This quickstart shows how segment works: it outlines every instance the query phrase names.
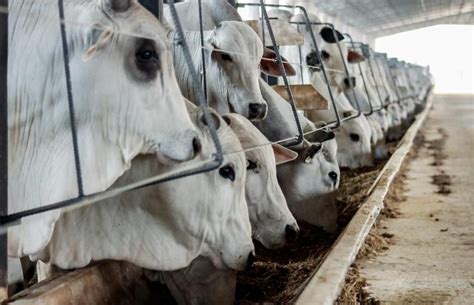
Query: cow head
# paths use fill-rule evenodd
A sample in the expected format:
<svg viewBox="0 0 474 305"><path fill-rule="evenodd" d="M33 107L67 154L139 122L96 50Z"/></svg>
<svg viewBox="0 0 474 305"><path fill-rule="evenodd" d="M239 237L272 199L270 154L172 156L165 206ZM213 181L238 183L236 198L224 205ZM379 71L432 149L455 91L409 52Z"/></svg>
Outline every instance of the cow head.
<svg viewBox="0 0 474 305"><path fill-rule="evenodd" d="M334 232L337 227L337 211L334 199L334 195L335 191L338 187L340 174L336 156L337 144L332 133L324 134L324 131L309 134L309 140L324 140L324 143L305 141L304 147L295 149L299 155L298 159L291 163L282 165L278 167L278 179L293 214L299 221L303 221L320 227L329 232Z"/></svg>
<svg viewBox="0 0 474 305"><path fill-rule="evenodd" d="M266 117L267 109L267 105L261 94L258 83L260 76L259 66L263 55L263 46L257 34L247 25L241 22L227 21L221 23L214 29L206 43L208 48L212 49L207 63L209 80L208 81L208 88L210 95L210 105L221 113L234 112L242 115L251 120L260 120Z"/></svg>
<svg viewBox="0 0 474 305"><path fill-rule="evenodd" d="M338 145L337 157L340 167L347 167L352 169L367 166L373 165L373 158L371 148L371 129L367 119L363 116L359 116L359 117L344 121L338 129L334 131ZM354 110L343 112L343 117L354 115L353 111Z"/></svg>
<svg viewBox="0 0 474 305"><path fill-rule="evenodd" d="M321 57L329 71L331 85L339 87L342 90L346 90L355 87L355 79L354 75L359 75L356 73L352 73L348 78L345 72L344 64L347 66L350 73L350 64L354 64L362 62L366 58L361 54L354 50L349 50L344 40L346 38L338 31L328 27L325 27L319 32L322 39L321 50ZM341 52L339 52L339 47L343 53L341 58Z"/></svg>
<svg viewBox="0 0 474 305"><path fill-rule="evenodd" d="M242 117L235 114L229 114L224 116L225 120L238 136L243 147L246 151L247 164L246 197L252 229L253 238L259 241L267 248L275 248L283 246L287 242L291 242L295 240L299 230L298 226L288 207L284 196L278 183L276 173L276 165L294 160L298 154L277 144L269 145L268 139L255 127L249 121Z"/></svg>
<svg viewBox="0 0 474 305"><path fill-rule="evenodd" d="M184 105L184 100L181 94L175 77L170 49L164 30L155 17L133 0L103 0L98 7L78 13L78 22L89 25L81 32L82 36L74 42L84 45L73 45L69 48L75 51L71 64L74 94L82 101L77 101L79 117L84 114L98 124L98 130L105 139L125 151L121 152L128 161L138 153L156 153L163 159L182 161L193 158L199 145L196 130L192 125ZM87 99L87 103L80 102Z"/></svg>

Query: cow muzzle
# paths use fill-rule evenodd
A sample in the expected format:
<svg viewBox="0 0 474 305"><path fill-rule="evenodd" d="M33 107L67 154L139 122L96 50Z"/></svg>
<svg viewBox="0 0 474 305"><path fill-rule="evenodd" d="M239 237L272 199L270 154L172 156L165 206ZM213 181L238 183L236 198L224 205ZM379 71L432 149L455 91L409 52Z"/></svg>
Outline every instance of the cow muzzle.
<svg viewBox="0 0 474 305"><path fill-rule="evenodd" d="M286 242L289 244L293 243L296 241L299 234L299 227L296 225L286 225L285 230L285 234Z"/></svg>
<svg viewBox="0 0 474 305"><path fill-rule="evenodd" d="M181 162L190 160L194 158L201 150L201 142L198 135L196 131L191 129L184 130L184 132L177 136L170 136L169 140L161 142L160 143L156 152L156 155L159 161L163 163Z"/></svg>
<svg viewBox="0 0 474 305"><path fill-rule="evenodd" d="M356 78L354 77L350 77L348 78L344 78L344 84L347 89L350 89L355 87L356 85Z"/></svg>
<svg viewBox="0 0 474 305"><path fill-rule="evenodd" d="M320 61L317 52L313 51L309 53L308 53L306 57L306 65L310 67L308 68L312 71L320 71L321 62Z"/></svg>

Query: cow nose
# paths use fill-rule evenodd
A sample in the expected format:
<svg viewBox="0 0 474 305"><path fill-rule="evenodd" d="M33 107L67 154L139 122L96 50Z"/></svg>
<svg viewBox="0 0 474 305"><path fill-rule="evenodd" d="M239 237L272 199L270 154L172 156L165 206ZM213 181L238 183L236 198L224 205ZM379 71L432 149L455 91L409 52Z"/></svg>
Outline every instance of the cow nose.
<svg viewBox="0 0 474 305"><path fill-rule="evenodd" d="M347 88L351 88L355 87L356 83L355 77L351 77L349 78L345 78L344 80L344 84L346 87Z"/></svg>
<svg viewBox="0 0 474 305"><path fill-rule="evenodd" d="M266 104L260 103L250 103L249 106L249 119L254 120L256 120L261 119L265 117L267 111L267 107Z"/></svg>
<svg viewBox="0 0 474 305"><path fill-rule="evenodd" d="M255 257L253 253L254 252L250 252L248 256L247 262L246 269L250 269L255 261Z"/></svg>
<svg viewBox="0 0 474 305"><path fill-rule="evenodd" d="M332 171L330 172L328 173L330 174L328 174L331 180L335 183L337 183L338 175L336 172Z"/></svg>
<svg viewBox="0 0 474 305"><path fill-rule="evenodd" d="M285 230L285 234L286 242L289 243L293 243L295 242L297 238L299 233L299 229L297 226L293 225L286 225Z"/></svg>
<svg viewBox="0 0 474 305"><path fill-rule="evenodd" d="M312 52L310 52L306 57L306 64L309 66L315 67L320 66L320 62L316 52L314 51Z"/></svg>

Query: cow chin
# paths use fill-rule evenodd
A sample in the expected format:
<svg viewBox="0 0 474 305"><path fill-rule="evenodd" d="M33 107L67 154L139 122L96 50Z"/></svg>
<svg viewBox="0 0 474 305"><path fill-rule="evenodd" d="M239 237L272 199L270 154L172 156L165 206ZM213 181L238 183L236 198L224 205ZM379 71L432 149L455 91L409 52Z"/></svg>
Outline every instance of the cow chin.
<svg viewBox="0 0 474 305"><path fill-rule="evenodd" d="M210 261L215 268L219 270L227 270L228 268L224 262L221 256L213 254L208 257Z"/></svg>
<svg viewBox="0 0 474 305"><path fill-rule="evenodd" d="M179 161L167 156L159 151L158 149L155 153L155 155L159 163L161 163L165 165L175 165L180 163L180 161Z"/></svg>

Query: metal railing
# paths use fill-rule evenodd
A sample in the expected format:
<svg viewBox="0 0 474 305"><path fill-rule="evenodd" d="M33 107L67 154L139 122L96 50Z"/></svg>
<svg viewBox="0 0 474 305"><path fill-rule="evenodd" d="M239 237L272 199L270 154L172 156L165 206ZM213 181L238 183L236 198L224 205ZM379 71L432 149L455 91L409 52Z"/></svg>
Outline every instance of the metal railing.
<svg viewBox="0 0 474 305"><path fill-rule="evenodd" d="M7 227L20 224L21 218L38 214L57 209L72 208L76 208L95 203L102 200L116 196L129 191L135 190L152 185L169 181L214 170L222 164L223 158L223 151L212 119L200 83L200 78L193 66L191 57L183 32L180 21L177 15L173 0L167 1L172 15L178 39L174 42L181 47L187 64L194 83L194 89L197 93L198 100L209 129L214 146L216 151L209 160L203 162L185 169L178 170L148 178L128 185L88 195L84 195L82 183L82 176L78 144L76 140L74 158L76 165L76 169L78 196L73 198L10 214L0 215L0 233L4 233ZM70 75L69 66L69 52L67 42L67 22L64 17L64 11L63 0L58 0L58 13L60 17L60 21L58 24L61 30L61 40L63 48L64 62L64 67L66 74L66 85L68 96L69 113L71 133L72 137L77 139L77 132L75 124L75 119L73 94L69 79ZM7 147L3 147L2 152L7 151ZM2 174L6 172L2 170Z"/></svg>

